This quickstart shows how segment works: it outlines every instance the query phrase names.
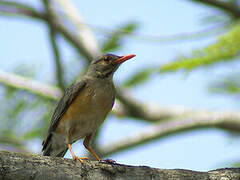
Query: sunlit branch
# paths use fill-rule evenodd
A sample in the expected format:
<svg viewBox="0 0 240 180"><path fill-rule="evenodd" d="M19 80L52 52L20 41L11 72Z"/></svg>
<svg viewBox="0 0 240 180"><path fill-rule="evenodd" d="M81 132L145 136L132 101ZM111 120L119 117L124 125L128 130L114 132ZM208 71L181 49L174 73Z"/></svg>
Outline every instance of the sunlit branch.
<svg viewBox="0 0 240 180"><path fill-rule="evenodd" d="M118 140L113 143L110 143L101 149L101 147L99 150L102 156L108 156L115 153L125 150L150 142L154 140L159 140L167 136L191 130L206 128L220 128L229 131L236 132L240 133L240 114L234 113L206 112L201 115L197 114L189 114L184 117L174 117L177 119L174 119L156 124L146 128L140 132L136 132L135 134L129 135L125 138Z"/></svg>
<svg viewBox="0 0 240 180"><path fill-rule="evenodd" d="M52 100L56 100L60 98L62 94L60 90L56 87L50 86L40 82L32 80L32 79L24 77L10 73L5 73L7 72L0 71L0 83L1 83L7 86L23 90L25 90L33 94L35 94Z"/></svg>
<svg viewBox="0 0 240 180"><path fill-rule="evenodd" d="M88 59L90 62L92 59L100 54L100 51L97 44L95 37L92 32L90 28L86 25L85 24L83 17L81 16L79 12L72 3L71 1L67 0L54 0L62 7L61 9L66 17L67 17L72 24L76 27L75 34L75 38L78 39L79 43L81 43L82 48L85 50L85 56L89 58Z"/></svg>

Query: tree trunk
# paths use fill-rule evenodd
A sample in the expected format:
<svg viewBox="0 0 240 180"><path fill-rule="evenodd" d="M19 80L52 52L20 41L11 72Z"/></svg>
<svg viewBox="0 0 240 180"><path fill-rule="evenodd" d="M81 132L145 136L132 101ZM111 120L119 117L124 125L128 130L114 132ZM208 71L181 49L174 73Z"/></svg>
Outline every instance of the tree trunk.
<svg viewBox="0 0 240 180"><path fill-rule="evenodd" d="M90 161L86 160L84 163L76 162L70 159L58 158L46 157L38 155L1 151L0 154L0 180L62 180L69 180L84 179L97 180L118 179L141 180L155 179L160 180L221 180L240 180L240 168L233 168L219 169L206 172L200 172L188 170L178 169L160 169L152 168L145 166L133 166L118 164L112 164L104 162Z"/></svg>

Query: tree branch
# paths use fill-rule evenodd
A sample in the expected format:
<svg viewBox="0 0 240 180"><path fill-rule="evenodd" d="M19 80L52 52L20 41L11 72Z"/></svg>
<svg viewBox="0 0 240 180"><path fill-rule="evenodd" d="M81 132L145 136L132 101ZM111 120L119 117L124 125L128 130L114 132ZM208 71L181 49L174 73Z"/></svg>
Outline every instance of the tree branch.
<svg viewBox="0 0 240 180"><path fill-rule="evenodd" d="M124 92L121 91L120 88L117 88L117 91L116 96L119 101L119 103L114 106L113 113L121 117L121 116L125 117L127 116L132 118L143 119L148 121L153 122L164 120L167 118L170 118L173 113L174 109L173 110L170 114L168 111L170 109L166 108L166 110L163 108L159 108L159 106L158 106L147 104L142 103L133 98L128 95L126 91ZM184 113L184 110L181 110L178 108L175 113Z"/></svg>
<svg viewBox="0 0 240 180"><path fill-rule="evenodd" d="M55 62L55 76L57 80L57 84L60 89L63 90L65 89L64 76L63 72L64 73L61 62L60 54L56 41L57 35L57 31L53 25L51 25L55 23L53 22L56 21L56 17L53 11L52 12L51 1L47 0L43 0L43 3L45 7L48 19L47 23L48 25L49 33L49 37L52 48L53 53Z"/></svg>
<svg viewBox="0 0 240 180"><path fill-rule="evenodd" d="M57 100L61 97L62 93L61 90L56 87L50 86L33 80L29 78L24 77L17 75L0 71L0 83L1 83L7 86L23 90L25 90L31 93L53 100Z"/></svg>
<svg viewBox="0 0 240 180"><path fill-rule="evenodd" d="M23 15L27 17L36 18L36 19L45 20L46 18L45 14L37 11L36 9L23 3L16 2L4 0L5 1L0 1L0 12L12 15L14 14L19 15Z"/></svg>
<svg viewBox="0 0 240 180"><path fill-rule="evenodd" d="M0 179L16 180L16 176L18 180L28 180L32 179L39 180L57 180L62 179L66 180L85 179L103 179L107 180L114 179L147 180L153 179L166 180L179 179L183 179L194 180L199 179L204 180L227 179L231 176L231 180L238 180L240 177L240 168L234 168L218 169L206 172L202 172L180 169L162 169L152 168L145 166L132 166L120 164L113 164L101 162L91 161L86 161L82 164L69 159L57 158L53 158L36 155L10 152L2 151L0 154Z"/></svg>
<svg viewBox="0 0 240 180"><path fill-rule="evenodd" d="M57 80L57 86L60 87L61 90L64 90L65 88L64 76L64 72L61 62L60 53L56 42L57 34L55 29L50 27L49 28L49 36L51 44L53 51L55 63L55 76Z"/></svg>
<svg viewBox="0 0 240 180"><path fill-rule="evenodd" d="M120 102L115 105L113 111L114 114L121 117L129 117L151 122L164 121L171 118L174 118L188 114L194 114L198 112L201 114L205 112L201 112L188 109L189 108L173 107L170 108L166 107L162 107L159 105L149 103L145 103L138 101L140 100L135 99L129 95L127 91L122 92L118 87L117 92L117 97Z"/></svg>
<svg viewBox="0 0 240 180"><path fill-rule="evenodd" d="M115 153L132 148L157 139L163 138L167 136L191 130L206 128L220 128L225 130L240 133L240 114L223 113L219 112L218 113L210 112L199 112L197 113L190 113L183 117L174 117L177 119L158 123L146 128L139 133L139 132L129 136L121 140L116 141L104 147L99 149L99 152L101 152L101 156L108 156Z"/></svg>
<svg viewBox="0 0 240 180"><path fill-rule="evenodd" d="M77 38L85 50L86 55L84 56L88 57L89 62L90 61L98 55L100 54L100 50L99 50L97 42L93 33L90 28L86 25L83 18L80 14L79 12L72 3L71 1L67 0L55 0L62 8L62 10L64 14L77 29L75 38Z"/></svg>
<svg viewBox="0 0 240 180"><path fill-rule="evenodd" d="M240 18L240 10L236 4L232 2L229 2L217 0L190 0L192 1L201 3L207 5L217 8L223 11L224 11L232 16L232 17L237 19Z"/></svg>

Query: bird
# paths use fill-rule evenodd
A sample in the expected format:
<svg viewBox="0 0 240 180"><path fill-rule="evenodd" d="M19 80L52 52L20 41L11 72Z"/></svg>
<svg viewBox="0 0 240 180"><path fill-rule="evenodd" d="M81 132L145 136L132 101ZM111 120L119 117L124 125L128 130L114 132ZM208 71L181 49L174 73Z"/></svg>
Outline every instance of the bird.
<svg viewBox="0 0 240 180"><path fill-rule="evenodd" d="M76 156L72 148L72 144L80 139L84 138L83 145L96 160L101 161L100 157L93 151L89 145L92 136L104 121L114 104L115 98L115 87L113 81L113 75L122 63L134 57L134 54L119 56L112 54L105 54L91 61L85 74L66 89L62 97L59 101L51 117L50 125L49 126L46 137L42 143L42 154L45 156L60 157L64 157L68 149L70 151L73 159L78 160L82 163L86 157L80 157Z"/></svg>

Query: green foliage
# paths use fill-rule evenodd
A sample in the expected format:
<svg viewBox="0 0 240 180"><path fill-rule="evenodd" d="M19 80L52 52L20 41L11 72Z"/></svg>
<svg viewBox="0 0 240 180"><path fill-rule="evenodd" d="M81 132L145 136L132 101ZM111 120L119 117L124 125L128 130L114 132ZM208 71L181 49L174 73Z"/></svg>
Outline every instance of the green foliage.
<svg viewBox="0 0 240 180"><path fill-rule="evenodd" d="M240 24L234 26L228 33L227 33L219 38L219 40L214 44L210 45L201 50L194 51L191 57L180 57L179 60L170 63L162 66L160 69L161 72L168 72L172 71L185 70L187 71L198 68L203 66L212 65L216 63L233 60L236 56L237 57L240 50Z"/></svg>
<svg viewBox="0 0 240 180"><path fill-rule="evenodd" d="M103 42L101 48L102 46L101 51L104 53L119 49L121 46L121 41L124 36L131 33L137 29L137 24L136 22L132 22L124 25L117 30L111 33L110 37L106 40L108 41Z"/></svg>
<svg viewBox="0 0 240 180"><path fill-rule="evenodd" d="M156 68L145 68L147 69L143 69L139 71L133 75L123 83L123 86L126 87L130 87L139 85L147 81L154 72L156 72Z"/></svg>

